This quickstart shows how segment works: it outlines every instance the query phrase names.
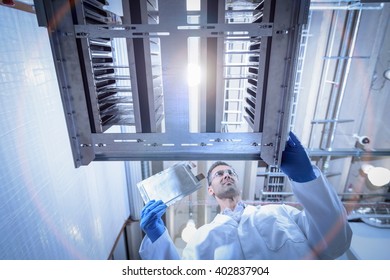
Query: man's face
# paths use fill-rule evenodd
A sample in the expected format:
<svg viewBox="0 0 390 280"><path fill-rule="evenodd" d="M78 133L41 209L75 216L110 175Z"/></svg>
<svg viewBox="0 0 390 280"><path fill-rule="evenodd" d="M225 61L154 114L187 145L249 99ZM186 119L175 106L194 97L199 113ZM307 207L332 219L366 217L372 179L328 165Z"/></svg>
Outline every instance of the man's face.
<svg viewBox="0 0 390 280"><path fill-rule="evenodd" d="M221 199L232 198L236 197L240 195L240 190L237 185L238 183L238 179L236 174L233 169L229 166L223 165L219 165L214 168L211 173L211 183L208 189L209 194L217 197Z"/></svg>

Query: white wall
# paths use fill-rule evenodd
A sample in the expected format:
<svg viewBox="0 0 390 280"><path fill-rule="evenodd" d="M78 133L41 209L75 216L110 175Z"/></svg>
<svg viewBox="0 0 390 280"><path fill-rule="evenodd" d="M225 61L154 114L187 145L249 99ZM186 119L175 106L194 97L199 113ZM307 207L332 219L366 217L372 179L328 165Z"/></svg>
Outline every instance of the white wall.
<svg viewBox="0 0 390 280"><path fill-rule="evenodd" d="M124 222L129 215L129 210L123 162L94 162L88 166L78 168L74 167L66 126L46 29L38 26L35 15L0 6L0 109L0 259L106 259Z"/></svg>

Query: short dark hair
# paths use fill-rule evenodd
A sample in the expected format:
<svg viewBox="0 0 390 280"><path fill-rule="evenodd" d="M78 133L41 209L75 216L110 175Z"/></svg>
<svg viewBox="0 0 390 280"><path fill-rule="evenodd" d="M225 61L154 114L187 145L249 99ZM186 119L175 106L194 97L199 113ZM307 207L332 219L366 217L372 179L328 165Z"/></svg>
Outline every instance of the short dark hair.
<svg viewBox="0 0 390 280"><path fill-rule="evenodd" d="M222 165L227 166L228 166L234 170L234 168L229 164L225 162L221 161L216 161L218 162L214 162L210 167L208 171L207 176L208 186L212 185L211 184L211 179L212 173L211 175L212 170L218 166Z"/></svg>

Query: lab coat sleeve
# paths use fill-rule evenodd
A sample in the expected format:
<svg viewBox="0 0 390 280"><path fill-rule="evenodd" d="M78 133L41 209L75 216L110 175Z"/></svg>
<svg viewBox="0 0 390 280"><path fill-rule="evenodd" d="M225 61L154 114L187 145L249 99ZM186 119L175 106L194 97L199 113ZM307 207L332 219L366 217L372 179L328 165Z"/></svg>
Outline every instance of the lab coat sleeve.
<svg viewBox="0 0 390 280"><path fill-rule="evenodd" d="M348 223L346 211L337 194L333 187L327 181L317 167L314 167L317 178L309 182L303 183L291 182L292 189L299 202L303 205L304 209L296 218L298 224L306 235L309 242L314 251L320 259L334 259L340 256L349 248L352 236L352 232Z"/></svg>
<svg viewBox="0 0 390 280"><path fill-rule="evenodd" d="M180 257L173 242L168 233L166 228L164 232L158 239L153 242L146 236L143 238L139 251L140 257L144 260L175 260L180 259Z"/></svg>

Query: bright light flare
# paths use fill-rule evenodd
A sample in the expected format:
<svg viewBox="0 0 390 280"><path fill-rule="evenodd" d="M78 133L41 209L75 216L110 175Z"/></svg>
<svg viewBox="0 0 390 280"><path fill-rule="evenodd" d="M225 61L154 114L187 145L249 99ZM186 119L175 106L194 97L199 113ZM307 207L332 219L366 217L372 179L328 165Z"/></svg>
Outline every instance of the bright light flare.
<svg viewBox="0 0 390 280"><path fill-rule="evenodd" d="M200 79L201 73L200 66L195 64L188 64L188 68L187 71L188 71L187 75L188 83L189 87L195 87L199 85L200 83Z"/></svg>

